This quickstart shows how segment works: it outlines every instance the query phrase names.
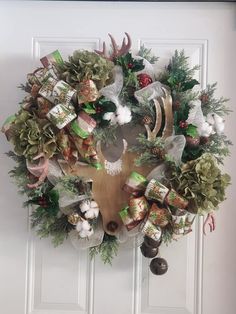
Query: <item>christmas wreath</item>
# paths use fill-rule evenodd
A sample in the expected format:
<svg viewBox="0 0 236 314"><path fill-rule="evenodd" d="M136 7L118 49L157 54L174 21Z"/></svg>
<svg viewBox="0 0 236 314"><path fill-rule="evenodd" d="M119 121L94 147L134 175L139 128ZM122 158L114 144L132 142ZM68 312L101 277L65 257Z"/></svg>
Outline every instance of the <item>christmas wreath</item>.
<svg viewBox="0 0 236 314"><path fill-rule="evenodd" d="M199 67L190 68L184 51L176 51L164 70L158 69L158 59L143 45L137 55L130 53L131 43L130 37L127 33L120 48L110 34L112 50L108 53L104 42L102 51L93 51L77 50L65 62L57 50L41 59L42 67L27 75L27 83L19 87L28 93L21 103L17 113L7 118L1 129L15 149L7 154L17 162L17 166L10 172L21 192L27 195L25 206L31 205L31 222L40 237L52 236L53 245L60 245L68 236L76 248L89 249L91 256L100 253L104 263L110 263L113 256L117 254L118 245L140 245L142 255L151 259L150 268L153 273L158 275L166 273L168 267L167 263L159 254L159 246L163 243L167 243L191 232L194 220L197 215L205 215L204 233L208 224L214 230L214 212L225 198L225 190L230 182L229 174L222 174L219 165L229 153L228 147L231 143L224 134L224 115L229 112L226 106L227 99L213 97L217 84L209 85L203 92L194 87L200 83L192 77Z"/></svg>

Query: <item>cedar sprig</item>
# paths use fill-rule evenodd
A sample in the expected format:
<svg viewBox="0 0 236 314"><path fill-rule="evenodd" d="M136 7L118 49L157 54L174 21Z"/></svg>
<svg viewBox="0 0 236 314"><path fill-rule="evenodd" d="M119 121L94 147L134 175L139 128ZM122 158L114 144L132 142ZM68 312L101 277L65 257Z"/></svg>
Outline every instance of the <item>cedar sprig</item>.
<svg viewBox="0 0 236 314"><path fill-rule="evenodd" d="M154 107L154 103L155 102L146 100L146 101L138 103L134 106L131 107L132 115L132 122L134 125L141 124L144 117L147 116L151 119L151 122L150 127L153 127L156 117L155 109Z"/></svg>
<svg viewBox="0 0 236 314"><path fill-rule="evenodd" d="M177 93L184 92L188 90L190 90L196 85L200 83L197 80L193 78L195 71L199 69L199 66L190 67L188 61L188 57L185 56L184 50L180 51L180 52L176 50L173 57L171 59L169 64L165 69L165 71L160 74L159 79L162 83L170 87L172 91L172 92Z"/></svg>
<svg viewBox="0 0 236 314"><path fill-rule="evenodd" d="M151 49L146 48L144 45L141 45L140 49L138 53L138 57L139 56L145 59L151 63L152 64L153 64L159 60L159 57L156 56L152 54L152 53Z"/></svg>
<svg viewBox="0 0 236 314"><path fill-rule="evenodd" d="M203 102L202 100L202 109L203 113L205 116L209 113L215 113L221 116L223 116L228 114L232 111L226 105L229 100L229 99L222 97L218 98L220 99L215 98L215 94L217 86L217 83L213 83L215 84L207 85L206 89L201 92L200 95L200 100L204 95L205 97Z"/></svg>
<svg viewBox="0 0 236 314"><path fill-rule="evenodd" d="M233 145L231 141L229 140L225 134L218 135L217 133L212 135L211 135L209 139L209 142L203 146L202 145L202 149L206 152L213 154L214 156L220 164L223 164L223 159L231 154L230 153L229 147Z"/></svg>
<svg viewBox="0 0 236 314"><path fill-rule="evenodd" d="M118 250L119 245L116 237L114 236L109 235L105 233L103 240L103 241L99 246L93 247L89 249L89 253L92 260L96 255L98 255L99 254L104 264L108 264L112 265L112 261L115 256L117 256Z"/></svg>

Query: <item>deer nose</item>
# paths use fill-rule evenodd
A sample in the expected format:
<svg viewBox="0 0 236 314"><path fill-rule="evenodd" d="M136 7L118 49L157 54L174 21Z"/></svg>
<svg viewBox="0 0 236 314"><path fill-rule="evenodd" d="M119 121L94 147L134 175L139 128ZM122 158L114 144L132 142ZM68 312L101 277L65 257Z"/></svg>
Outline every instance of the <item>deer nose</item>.
<svg viewBox="0 0 236 314"><path fill-rule="evenodd" d="M111 221L107 223L107 229L108 231L113 233L114 232L118 229L118 223L114 221Z"/></svg>

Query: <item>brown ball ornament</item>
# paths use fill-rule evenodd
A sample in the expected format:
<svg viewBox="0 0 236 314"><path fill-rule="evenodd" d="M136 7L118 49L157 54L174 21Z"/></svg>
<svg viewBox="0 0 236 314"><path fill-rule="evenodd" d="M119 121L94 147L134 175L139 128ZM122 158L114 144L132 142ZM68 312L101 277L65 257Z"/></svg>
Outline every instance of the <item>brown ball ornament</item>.
<svg viewBox="0 0 236 314"><path fill-rule="evenodd" d="M118 228L118 223L114 221L110 221L107 225L107 230L110 232L115 232Z"/></svg>
<svg viewBox="0 0 236 314"><path fill-rule="evenodd" d="M200 143L201 145L205 145L209 143L209 137L201 136L200 139Z"/></svg>
<svg viewBox="0 0 236 314"><path fill-rule="evenodd" d="M147 258L151 258L155 257L158 253L158 248L155 248L147 246L144 242L143 243L140 248L142 255Z"/></svg>
<svg viewBox="0 0 236 314"><path fill-rule="evenodd" d="M150 265L150 269L151 271L154 275L162 275L166 273L168 269L168 265L166 260L162 258L155 258L151 261Z"/></svg>
<svg viewBox="0 0 236 314"><path fill-rule="evenodd" d="M200 138L198 137L192 138L194 137L189 136L185 136L186 141L186 145L189 147L194 148L198 147L200 143Z"/></svg>
<svg viewBox="0 0 236 314"><path fill-rule="evenodd" d="M151 238L147 236L146 237L145 235L144 240L145 245L151 248L159 248L162 242L162 240L161 239L157 241L152 239L153 238Z"/></svg>

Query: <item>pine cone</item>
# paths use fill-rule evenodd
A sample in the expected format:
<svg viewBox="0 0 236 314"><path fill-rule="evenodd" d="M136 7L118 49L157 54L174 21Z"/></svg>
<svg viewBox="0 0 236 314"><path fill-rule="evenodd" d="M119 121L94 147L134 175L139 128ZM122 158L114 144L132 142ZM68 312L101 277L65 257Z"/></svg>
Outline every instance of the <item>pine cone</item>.
<svg viewBox="0 0 236 314"><path fill-rule="evenodd" d="M165 150L163 148L155 147L151 149L151 153L156 156L160 159L164 159L166 154Z"/></svg>
<svg viewBox="0 0 236 314"><path fill-rule="evenodd" d="M152 118L151 117L146 115L147 116L144 116L142 120L143 124L147 124L148 125L152 123Z"/></svg>
<svg viewBox="0 0 236 314"><path fill-rule="evenodd" d="M200 97L200 99L203 104L208 102L209 98L207 94L202 94Z"/></svg>
<svg viewBox="0 0 236 314"><path fill-rule="evenodd" d="M201 136L200 139L200 144L203 145L210 143L209 142L209 137Z"/></svg>
<svg viewBox="0 0 236 314"><path fill-rule="evenodd" d="M174 111L178 111L181 105L180 101L179 100L175 100L173 103L173 106L172 107Z"/></svg>

